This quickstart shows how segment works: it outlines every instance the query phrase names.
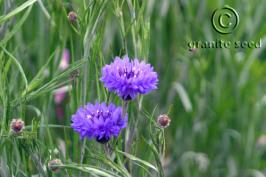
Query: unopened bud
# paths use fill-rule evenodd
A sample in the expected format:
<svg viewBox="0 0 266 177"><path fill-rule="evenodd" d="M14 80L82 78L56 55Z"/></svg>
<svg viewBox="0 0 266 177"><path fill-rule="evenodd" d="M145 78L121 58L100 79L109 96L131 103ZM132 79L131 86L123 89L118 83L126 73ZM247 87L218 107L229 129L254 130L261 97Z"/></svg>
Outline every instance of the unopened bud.
<svg viewBox="0 0 266 177"><path fill-rule="evenodd" d="M71 23L72 23L76 22L77 18L77 14L74 12L72 11L68 13L68 18Z"/></svg>
<svg viewBox="0 0 266 177"><path fill-rule="evenodd" d="M24 128L24 121L20 119L13 119L11 122L10 127L12 131L16 134L18 134L22 132Z"/></svg>
<svg viewBox="0 0 266 177"><path fill-rule="evenodd" d="M167 116L169 115L164 114L162 115L160 115L157 120L157 122L160 127L164 128L168 127L171 121L171 119Z"/></svg>
<svg viewBox="0 0 266 177"><path fill-rule="evenodd" d="M49 170L51 170L53 172L58 173L60 171L60 167L58 166L62 165L62 163L60 159L54 159L48 162L48 166Z"/></svg>

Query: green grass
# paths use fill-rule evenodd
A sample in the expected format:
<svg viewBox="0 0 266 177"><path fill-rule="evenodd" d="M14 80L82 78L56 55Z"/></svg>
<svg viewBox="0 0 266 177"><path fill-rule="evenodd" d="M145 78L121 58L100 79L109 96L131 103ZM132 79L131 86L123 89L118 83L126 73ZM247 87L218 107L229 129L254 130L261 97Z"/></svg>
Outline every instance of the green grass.
<svg viewBox="0 0 266 177"><path fill-rule="evenodd" d="M266 51L265 47L266 35L265 12L266 2L257 0L250 1L208 0L204 1L188 0L119 0L115 1L103 0L23 0L0 0L0 171L0 176L74 176L124 176L219 177L266 177L266 143L258 140L266 131L265 110L266 72L265 67ZM122 56L126 54L147 61L153 65L159 76L159 86L157 90L147 95L139 97L128 104L129 124L118 139L110 141L109 148L91 140L82 141L70 127L72 114L82 105L88 102L102 101L113 102L119 105L123 104L115 94L107 92L100 81L101 69L105 64L112 62L115 56ZM240 19L239 25L231 34L221 35L214 30L211 23L211 17L214 10L228 4L238 12ZM217 39L228 41L262 41L262 48L254 49L235 48L223 49L198 49L189 52L188 41L211 41ZM54 90L66 85L70 88L64 102L59 105L64 111L63 119L56 116L56 105L54 99ZM25 121L26 127L21 135L15 137L10 131L10 123L13 118L20 118ZM70 50L71 65L63 72L58 68L65 47ZM168 113L172 123L165 129L159 128L156 123L157 116ZM61 158L60 173L52 173L47 166L48 162L56 158ZM124 152L125 137L135 128L136 133L130 146L130 152ZM67 16L70 11L76 11L79 20L71 24Z"/></svg>

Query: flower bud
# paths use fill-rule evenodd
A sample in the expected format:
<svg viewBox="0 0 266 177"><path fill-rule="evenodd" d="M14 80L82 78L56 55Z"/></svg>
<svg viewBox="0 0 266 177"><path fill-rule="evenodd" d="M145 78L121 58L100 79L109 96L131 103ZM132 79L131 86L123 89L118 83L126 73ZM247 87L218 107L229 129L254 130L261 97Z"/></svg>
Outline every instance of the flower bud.
<svg viewBox="0 0 266 177"><path fill-rule="evenodd" d="M58 166L62 165L62 163L60 159L54 159L48 162L48 166L49 170L51 170L53 172L58 173L60 171L60 167Z"/></svg>
<svg viewBox="0 0 266 177"><path fill-rule="evenodd" d="M157 118L157 122L160 127L164 128L168 127L171 121L171 119L167 116L169 115L164 114L162 115L161 115Z"/></svg>
<svg viewBox="0 0 266 177"><path fill-rule="evenodd" d="M24 121L23 121L20 119L13 119L11 122L10 127L13 133L14 132L16 134L18 134L22 132L24 128Z"/></svg>
<svg viewBox="0 0 266 177"><path fill-rule="evenodd" d="M72 11L68 13L68 18L71 23L73 23L77 21L77 14L74 12Z"/></svg>

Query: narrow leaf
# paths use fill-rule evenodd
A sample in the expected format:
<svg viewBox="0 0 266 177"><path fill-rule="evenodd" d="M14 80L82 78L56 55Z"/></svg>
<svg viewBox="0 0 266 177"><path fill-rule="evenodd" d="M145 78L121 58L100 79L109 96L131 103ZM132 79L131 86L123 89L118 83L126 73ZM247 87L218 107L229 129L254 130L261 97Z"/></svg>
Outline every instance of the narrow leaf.
<svg viewBox="0 0 266 177"><path fill-rule="evenodd" d="M179 96L184 107L187 112L191 112L192 110L192 105L187 93L184 88L180 83L176 83L175 82L174 87L179 95Z"/></svg>
<svg viewBox="0 0 266 177"><path fill-rule="evenodd" d="M22 11L26 8L30 6L36 2L38 0L29 0L27 1L12 11L6 15L2 16L0 16L0 24L1 24L7 20L11 18Z"/></svg>
<svg viewBox="0 0 266 177"><path fill-rule="evenodd" d="M27 78L24 71L22 67L18 61L12 54L8 52L5 48L1 47L3 51L7 54L15 65L16 65L20 72L24 81L26 89L28 88L28 83Z"/></svg>
<svg viewBox="0 0 266 177"><path fill-rule="evenodd" d="M120 177L120 176L110 171L108 171L105 169L100 168L98 167L86 165L87 166L83 166L76 164L68 164L66 165L60 165L60 167L70 168L82 171L86 173L92 174L94 175L98 175L104 177Z"/></svg>
<svg viewBox="0 0 266 177"><path fill-rule="evenodd" d="M135 156L125 152L119 151L121 150L115 150L118 152L122 154L131 160L137 163L141 166L143 165L152 169L157 172L158 172L158 169L153 165L146 161L140 159L136 157Z"/></svg>
<svg viewBox="0 0 266 177"><path fill-rule="evenodd" d="M0 45L3 45L9 41L16 33L20 28L21 30L21 26L23 25L30 13L32 8L32 6L30 6L24 14L22 18L16 23L12 30L5 35L4 40L3 38L0 42Z"/></svg>

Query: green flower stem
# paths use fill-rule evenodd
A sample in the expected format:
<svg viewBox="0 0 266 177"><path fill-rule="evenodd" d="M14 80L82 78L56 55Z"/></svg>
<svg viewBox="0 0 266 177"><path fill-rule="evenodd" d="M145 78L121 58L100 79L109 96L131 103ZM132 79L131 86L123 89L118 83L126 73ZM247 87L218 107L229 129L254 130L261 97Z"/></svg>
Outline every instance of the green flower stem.
<svg viewBox="0 0 266 177"><path fill-rule="evenodd" d="M85 151L86 144L86 140L85 138L82 142L81 152L80 157L80 164L83 164L83 162ZM81 170L79 173L79 177L81 177Z"/></svg>

